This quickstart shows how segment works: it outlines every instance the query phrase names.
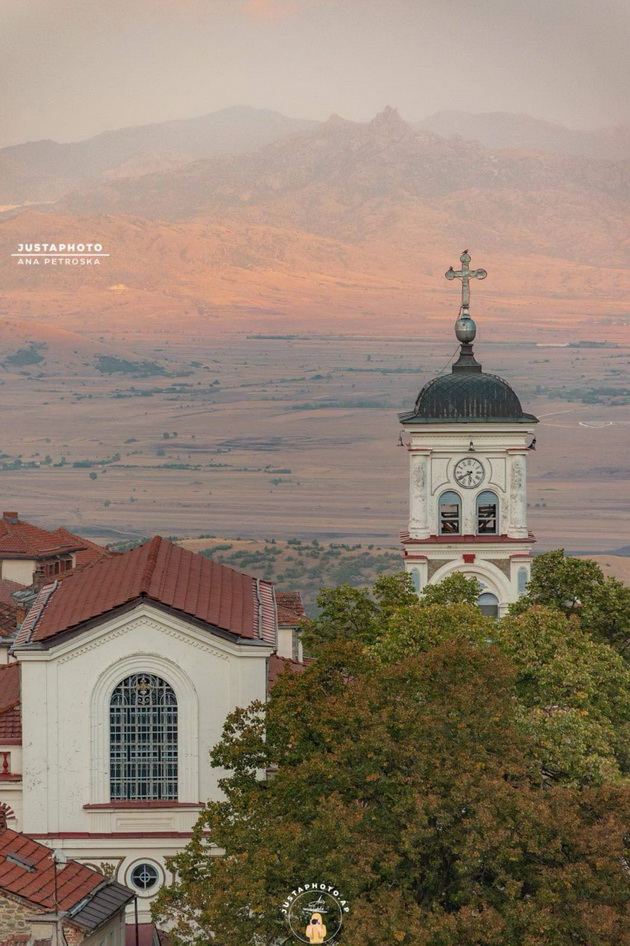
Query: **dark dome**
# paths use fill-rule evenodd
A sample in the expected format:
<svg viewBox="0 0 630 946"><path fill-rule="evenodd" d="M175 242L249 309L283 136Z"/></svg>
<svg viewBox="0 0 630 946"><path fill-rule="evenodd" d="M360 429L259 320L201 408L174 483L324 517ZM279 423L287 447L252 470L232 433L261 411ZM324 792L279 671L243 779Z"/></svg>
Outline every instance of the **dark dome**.
<svg viewBox="0 0 630 946"><path fill-rule="evenodd" d="M477 370L455 372L432 379L420 391L413 411L399 415L401 422L433 423L448 422L456 423L477 422L517 422L536 423L538 418L523 412L519 399L509 384L500 377Z"/></svg>

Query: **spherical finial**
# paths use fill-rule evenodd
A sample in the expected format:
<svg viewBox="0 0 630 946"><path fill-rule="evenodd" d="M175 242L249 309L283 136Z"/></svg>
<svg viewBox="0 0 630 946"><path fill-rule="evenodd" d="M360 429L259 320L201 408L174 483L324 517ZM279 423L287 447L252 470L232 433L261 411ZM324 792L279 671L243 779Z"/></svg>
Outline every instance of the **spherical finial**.
<svg viewBox="0 0 630 946"><path fill-rule="evenodd" d="M468 344L472 343L476 335L476 324L468 314L464 311L457 320L455 324L455 331L456 337L461 344Z"/></svg>

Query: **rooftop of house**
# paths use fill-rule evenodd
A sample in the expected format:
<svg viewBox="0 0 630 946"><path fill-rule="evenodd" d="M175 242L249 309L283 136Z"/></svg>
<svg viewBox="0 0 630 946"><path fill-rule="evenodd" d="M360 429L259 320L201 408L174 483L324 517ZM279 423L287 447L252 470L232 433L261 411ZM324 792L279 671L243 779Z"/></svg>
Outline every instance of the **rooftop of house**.
<svg viewBox="0 0 630 946"><path fill-rule="evenodd" d="M268 661L268 686L272 687L279 677L286 672L297 673L304 672L312 662L312 658L305 658L303 662L296 661L289 658L283 657L273 654Z"/></svg>
<svg viewBox="0 0 630 946"><path fill-rule="evenodd" d="M21 740L20 683L20 668L18 663L0 666L0 744L19 744Z"/></svg>
<svg viewBox="0 0 630 946"><path fill-rule="evenodd" d="M58 908L66 913L65 921L77 927L90 932L97 929L120 911L134 896L133 892L117 882L106 879L98 872L73 860L68 860L63 866L54 864L51 849L40 843L0 824L0 893L27 903L36 912L53 912ZM57 890L55 898L55 873Z"/></svg>
<svg viewBox="0 0 630 946"><path fill-rule="evenodd" d="M123 607L145 599L232 635L253 640L263 639L272 645L275 641L276 618L271 584L205 558L157 536L145 544L122 554L99 560L42 589L21 628L15 646L46 642Z"/></svg>
<svg viewBox="0 0 630 946"><path fill-rule="evenodd" d="M17 607L6 604L0 602L0 642L5 641L13 636L17 629Z"/></svg>
<svg viewBox="0 0 630 946"><path fill-rule="evenodd" d="M4 578L0 578L0 603L11 607L15 607L15 599L12 597L14 592L23 590L27 588L27 586L13 580Z"/></svg>
<svg viewBox="0 0 630 946"><path fill-rule="evenodd" d="M110 552L108 548L100 545L78 535L72 533L63 526L53 530L51 534L68 543L82 546L76 553L76 566L80 567L91 564L104 558L110 557L118 553Z"/></svg>
<svg viewBox="0 0 630 946"><path fill-rule="evenodd" d="M172 942L168 934L163 931L156 928L155 924L151 923L140 923L136 925L135 923L129 923L126 927L126 946L171 946Z"/></svg>
<svg viewBox="0 0 630 946"><path fill-rule="evenodd" d="M305 612L303 602L300 592L290 591L286 592L276 591L276 598L279 626L296 626L305 618Z"/></svg>
<svg viewBox="0 0 630 946"><path fill-rule="evenodd" d="M57 556L64 553L68 554L85 548L85 541L69 534L63 535L45 530L38 526L20 519L18 513L4 511L0 519L0 559L25 559L36 560Z"/></svg>

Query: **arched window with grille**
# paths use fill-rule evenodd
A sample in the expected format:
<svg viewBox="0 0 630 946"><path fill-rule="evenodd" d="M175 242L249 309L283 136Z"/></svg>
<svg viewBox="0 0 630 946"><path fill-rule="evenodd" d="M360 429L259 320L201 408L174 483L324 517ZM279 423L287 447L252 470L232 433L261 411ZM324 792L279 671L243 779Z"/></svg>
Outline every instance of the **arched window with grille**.
<svg viewBox="0 0 630 946"><path fill-rule="evenodd" d="M440 496L439 503L439 534L461 534L461 501L459 495L453 491L446 491Z"/></svg>
<svg viewBox="0 0 630 946"><path fill-rule="evenodd" d="M477 498L477 534L498 534L498 499L495 493L491 491L482 491Z"/></svg>
<svg viewBox="0 0 630 946"><path fill-rule="evenodd" d="M178 800L178 711L176 695L169 684L155 674L137 673L126 678L115 687L110 702L110 801Z"/></svg>

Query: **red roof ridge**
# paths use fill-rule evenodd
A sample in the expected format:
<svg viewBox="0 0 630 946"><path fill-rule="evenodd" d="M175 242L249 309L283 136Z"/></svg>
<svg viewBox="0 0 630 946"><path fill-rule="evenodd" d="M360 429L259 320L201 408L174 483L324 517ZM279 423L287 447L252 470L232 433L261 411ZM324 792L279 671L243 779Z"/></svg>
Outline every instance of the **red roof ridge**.
<svg viewBox="0 0 630 946"><path fill-rule="evenodd" d="M48 639L132 602L141 600L154 602L241 637L275 642L275 610L272 585L267 582L258 583L256 579L238 570L207 559L160 536L156 536L144 544L117 556L102 559L72 573L56 584L42 589L21 628L14 646L19 647ZM262 623L259 628L258 604L262 606Z"/></svg>
<svg viewBox="0 0 630 946"><path fill-rule="evenodd" d="M139 587L140 595L144 595L149 596L150 592L150 586L157 562L159 553L163 540L161 536L157 535L152 538L148 544L148 554L147 561L140 579Z"/></svg>

